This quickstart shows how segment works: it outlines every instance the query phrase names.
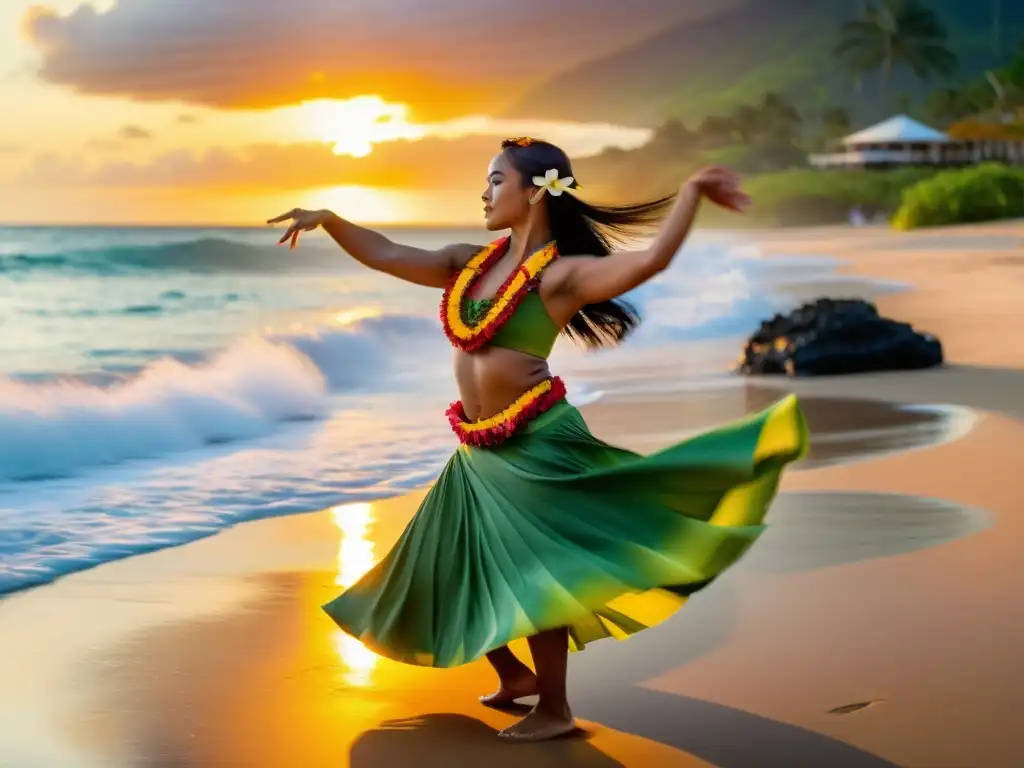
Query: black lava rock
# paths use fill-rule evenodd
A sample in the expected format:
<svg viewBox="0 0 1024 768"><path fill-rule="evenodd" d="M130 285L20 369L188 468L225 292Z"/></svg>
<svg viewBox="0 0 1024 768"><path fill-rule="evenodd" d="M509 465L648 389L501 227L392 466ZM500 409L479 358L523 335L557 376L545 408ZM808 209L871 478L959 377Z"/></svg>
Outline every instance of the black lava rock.
<svg viewBox="0 0 1024 768"><path fill-rule="evenodd" d="M767 321L749 338L739 359L738 371L747 375L784 374L792 376L833 375L847 373L920 369L941 365L944 359L941 344L934 336L917 332L908 324L881 317L873 304L860 300L835 300L824 298L798 308L786 315L778 315Z"/></svg>

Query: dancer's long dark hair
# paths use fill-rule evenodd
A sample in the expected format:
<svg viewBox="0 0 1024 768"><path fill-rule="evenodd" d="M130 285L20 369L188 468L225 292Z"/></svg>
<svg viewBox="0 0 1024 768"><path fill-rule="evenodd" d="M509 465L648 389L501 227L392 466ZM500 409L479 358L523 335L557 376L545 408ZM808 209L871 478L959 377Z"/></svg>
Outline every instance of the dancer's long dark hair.
<svg viewBox="0 0 1024 768"><path fill-rule="evenodd" d="M570 255L606 256L613 250L656 225L674 200L674 195L636 204L616 206L598 206L582 201L574 195L566 193L559 196L545 194L543 202L547 207L552 236L560 253ZM562 333L590 348L612 346L622 341L641 321L634 307L621 298L584 306L570 321ZM569 158L564 151L551 143L534 139L514 138L503 141L501 146L513 166L521 175L525 186L531 186L533 177L542 176L550 169L557 169L560 178L574 175Z"/></svg>

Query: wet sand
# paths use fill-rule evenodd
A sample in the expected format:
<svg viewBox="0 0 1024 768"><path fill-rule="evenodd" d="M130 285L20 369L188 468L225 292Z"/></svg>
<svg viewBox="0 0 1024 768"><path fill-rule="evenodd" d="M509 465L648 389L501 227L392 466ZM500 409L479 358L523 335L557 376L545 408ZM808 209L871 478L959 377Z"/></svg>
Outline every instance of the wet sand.
<svg viewBox="0 0 1024 768"><path fill-rule="evenodd" d="M668 622L625 643L602 641L570 659L571 693L583 730L576 737L548 745L504 745L492 733L515 719L475 703L494 683L483 663L444 672L406 667L377 658L336 630L318 606L356 578L396 539L421 495L242 525L193 544L103 566L0 601L0 766L15 768L74 766L306 766L501 765L811 767L1010 768L1024 752L1024 670L1020 639L1024 637L1024 492L1018 478L1024 441L1024 359L1006 355L990 335L972 342L980 322L953 323L944 317L947 305L1014 314L1013 296L999 287L964 298L951 272L930 305L916 290L879 299L883 309L941 335L954 365L941 371L809 381L770 380L718 393L599 402L584 409L595 433L645 451L713 423L749 412L793 389L804 397L814 436L812 459L786 476L766 533L747 557ZM909 282L896 235L801 232L768 244L780 252L828 255L827 243L865 238L865 274ZM1007 282L1016 264L987 266L994 283ZM904 409L889 403L932 403L937 409ZM942 269L967 257L961 254L933 262ZM1024 230L1006 224L1003 246ZM906 250L914 260L933 253L923 246ZM871 262L875 247L890 256Z"/></svg>
<svg viewBox="0 0 1024 768"><path fill-rule="evenodd" d="M452 755L512 765L527 759L543 765L762 765L766 746L789 760L811 753L830 765L881 766L889 763L820 733L719 703L719 698L661 700L641 683L698 661L733 632L736 587L748 572L757 580L941 544L988 528L989 517L905 501L899 514L829 499L826 518L818 517L816 497L785 496L773 511L773 529L758 551L656 634L663 646L652 656L635 643L600 643L573 657L574 703L583 722L580 735L554 745L510 747L495 740L494 731L514 722L515 716L483 709L475 700L494 683L483 662L448 671L418 669L379 659L335 628L318 607L363 573L397 538L420 497L414 496L247 524L184 547L113 563L7 599L0 612L0 655L21 661L0 678L4 691L33 690L33 699L0 695L4 754L26 756L10 765L339 766L448 765ZM835 462L867 461L873 452L858 453L856 435L866 430L892 438L882 455L907 448L907 434L931 435L916 448L941 440L952 419L945 413L910 415L882 403L810 399L807 414L816 438ZM676 436L761 407L774 396L751 388L739 401L734 395L691 402L666 421L665 403L609 403L587 410L597 429L602 422L656 425ZM731 730L743 732L749 745L724 762L715 743L732 743ZM50 745L62 744L71 762L38 752L43 727ZM718 737L692 742L697 725L722 729ZM643 441L620 436L639 449Z"/></svg>
<svg viewBox="0 0 1024 768"><path fill-rule="evenodd" d="M719 766L790 765L860 765L869 762L806 759L814 748L762 734L762 763L738 752L723 721L714 725L699 714L705 702L750 713L836 739L902 766L1018 766L1024 742L1018 725L1024 708L1024 678L1019 640L1024 634L1024 573L1019 566L1024 542L1018 483L1021 425L1003 417L985 417L966 438L933 449L903 453L876 461L790 474L766 535L728 577L695 600L672 626L679 633L647 633L628 646L603 648L576 666L583 678L589 670L629 668L625 698L583 713L608 724L615 708L644 723L638 733L653 738L675 736L694 753ZM677 719L649 720L674 699L682 696ZM748 749L757 728L743 731ZM843 715L843 708L867 703L871 705Z"/></svg>
<svg viewBox="0 0 1024 768"><path fill-rule="evenodd" d="M811 431L810 452L800 466L802 470L834 464L865 460L890 453L930 446L957 439L968 432L977 418L972 409L947 404L893 403L882 400L861 399L853 395L843 397L817 394L813 389L792 386L785 380L770 387L755 385L691 392L684 396L661 394L645 397L607 398L584 408L588 423L597 433L614 435L615 441L641 451L655 450L692 433L760 411L791 392L799 390L802 407Z"/></svg>

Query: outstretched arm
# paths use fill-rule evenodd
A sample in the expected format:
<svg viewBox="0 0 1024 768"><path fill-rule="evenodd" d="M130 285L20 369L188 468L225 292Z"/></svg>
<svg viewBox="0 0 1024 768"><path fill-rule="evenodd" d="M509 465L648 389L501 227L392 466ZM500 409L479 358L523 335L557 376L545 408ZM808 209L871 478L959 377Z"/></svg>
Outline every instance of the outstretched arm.
<svg viewBox="0 0 1024 768"><path fill-rule="evenodd" d="M268 224L291 220L291 224L279 243L290 241L294 248L300 233L322 227L340 247L365 266L415 284L431 287L443 288L447 286L453 274L462 268L479 247L468 244L456 244L433 250L398 244L378 232L352 223L329 211L310 211L297 209L270 220Z"/></svg>
<svg viewBox="0 0 1024 768"><path fill-rule="evenodd" d="M565 272L559 281L557 290L571 300L577 309L587 305L616 298L649 280L667 268L683 244L691 228L702 199L706 197L714 203L729 210L740 212L749 204L749 198L741 191L738 177L728 170L713 167L697 173L683 185L674 205L666 217L656 236L648 247L641 251L616 252L603 257L582 256L563 260Z"/></svg>

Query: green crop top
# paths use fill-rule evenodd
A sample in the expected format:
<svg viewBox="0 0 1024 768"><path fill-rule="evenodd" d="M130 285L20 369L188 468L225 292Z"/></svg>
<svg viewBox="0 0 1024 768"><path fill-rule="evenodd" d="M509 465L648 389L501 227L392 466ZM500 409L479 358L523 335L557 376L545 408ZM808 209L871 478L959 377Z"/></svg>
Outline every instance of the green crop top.
<svg viewBox="0 0 1024 768"><path fill-rule="evenodd" d="M550 317L537 291L530 291L524 297L512 315L489 341L489 345L517 350L542 359L547 359L561 330ZM493 299L470 299L466 298L463 309L464 317L469 324L473 325L481 319L493 303Z"/></svg>

